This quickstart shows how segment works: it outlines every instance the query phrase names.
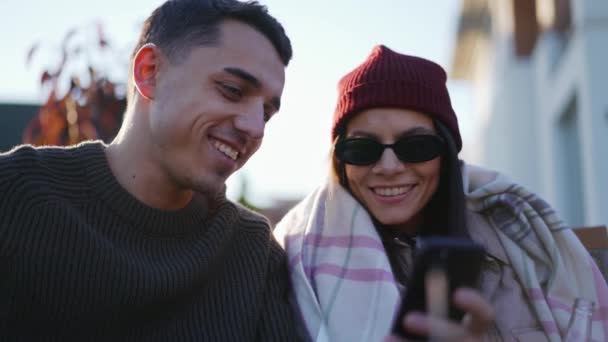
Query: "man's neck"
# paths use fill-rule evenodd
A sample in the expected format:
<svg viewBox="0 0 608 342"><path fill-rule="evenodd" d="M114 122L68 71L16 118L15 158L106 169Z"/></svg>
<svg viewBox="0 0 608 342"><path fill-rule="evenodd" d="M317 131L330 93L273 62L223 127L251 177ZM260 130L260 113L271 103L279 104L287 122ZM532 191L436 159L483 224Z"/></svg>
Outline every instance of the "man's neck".
<svg viewBox="0 0 608 342"><path fill-rule="evenodd" d="M107 148L105 152L111 170L119 183L124 188L133 196L143 203L151 207L164 210L177 210L183 208L192 200L193 190L186 190L178 186L164 171L161 166L150 156L150 152L145 150L146 143L137 141L134 134L121 131L118 136Z"/></svg>

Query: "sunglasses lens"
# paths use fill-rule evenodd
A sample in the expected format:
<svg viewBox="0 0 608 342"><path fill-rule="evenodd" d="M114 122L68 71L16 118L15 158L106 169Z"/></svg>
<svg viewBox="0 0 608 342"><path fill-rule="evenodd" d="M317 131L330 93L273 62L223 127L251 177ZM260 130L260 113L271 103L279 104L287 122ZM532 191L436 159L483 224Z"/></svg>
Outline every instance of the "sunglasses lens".
<svg viewBox="0 0 608 342"><path fill-rule="evenodd" d="M345 163L355 165L369 165L374 163L381 157L384 147L374 140L362 138L354 138L352 139L347 139L340 141L336 144L335 152L338 159Z"/></svg>
<svg viewBox="0 0 608 342"><path fill-rule="evenodd" d="M402 162L423 162L431 160L440 155L443 151L444 145L443 141L440 137L433 135L414 135L401 138L391 146L395 153ZM340 141L336 144L335 153L338 159L345 163L355 165L370 165L376 163L381 157L384 151L385 146L374 140L366 138L349 138Z"/></svg>
<svg viewBox="0 0 608 342"><path fill-rule="evenodd" d="M443 141L438 136L430 135L416 135L403 138L397 141L394 146L395 152L401 161L406 162L423 162L431 160L435 158L441 154L443 150Z"/></svg>

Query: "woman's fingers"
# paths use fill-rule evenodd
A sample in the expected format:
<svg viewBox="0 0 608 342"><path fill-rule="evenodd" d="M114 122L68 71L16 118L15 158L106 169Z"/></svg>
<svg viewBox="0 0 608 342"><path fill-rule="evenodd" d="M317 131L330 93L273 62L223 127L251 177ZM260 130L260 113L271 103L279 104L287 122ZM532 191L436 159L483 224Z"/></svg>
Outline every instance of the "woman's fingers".
<svg viewBox="0 0 608 342"><path fill-rule="evenodd" d="M480 335L486 332L494 320L494 310L488 302L480 295L478 291L468 288L460 288L455 291L453 300L455 305L466 312L467 312L466 320L464 323L472 335Z"/></svg>
<svg viewBox="0 0 608 342"><path fill-rule="evenodd" d="M429 336L430 338L445 341L462 341L477 340L483 336L488 330L494 320L494 311L490 304L480 295L478 291L468 288L460 288L454 294L453 301L455 305L467 313L463 322L450 321L444 317L432 315L428 315L418 312L409 313L405 318L404 323L406 330L417 334Z"/></svg>
<svg viewBox="0 0 608 342"><path fill-rule="evenodd" d="M461 341L467 334L465 327L461 324L441 318L422 314L423 313L414 312L405 317L405 326L408 331L418 334L427 336L432 340L434 339L444 341Z"/></svg>

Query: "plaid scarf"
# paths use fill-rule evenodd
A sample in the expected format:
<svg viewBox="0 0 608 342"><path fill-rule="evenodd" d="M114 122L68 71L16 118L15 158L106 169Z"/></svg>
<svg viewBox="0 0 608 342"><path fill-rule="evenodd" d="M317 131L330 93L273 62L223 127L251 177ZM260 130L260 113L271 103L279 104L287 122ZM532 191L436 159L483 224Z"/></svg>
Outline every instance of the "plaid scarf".
<svg viewBox="0 0 608 342"><path fill-rule="evenodd" d="M310 339L314 341L379 341L388 334L400 299L398 288L381 240L366 210L341 186L329 181L288 212L275 229L275 236L285 249L289 258L290 273L296 301ZM522 285L526 290L535 312L550 341L560 341L572 312L572 305L576 297L584 297L595 301L597 308L592 318L592 341L608 341L608 286L589 254L571 230L566 227L547 203L498 173L463 164L464 188L469 209L483 214L489 218Z"/></svg>
<svg viewBox="0 0 608 342"><path fill-rule="evenodd" d="M608 341L608 285L590 255L570 228L566 226L551 207L542 199L498 173L467 165L463 173L468 208L485 214L493 224L522 286L526 289L528 297L545 332L551 341L560 341L573 310L573 303L577 297L583 297L595 301L596 309L592 317L592 341Z"/></svg>

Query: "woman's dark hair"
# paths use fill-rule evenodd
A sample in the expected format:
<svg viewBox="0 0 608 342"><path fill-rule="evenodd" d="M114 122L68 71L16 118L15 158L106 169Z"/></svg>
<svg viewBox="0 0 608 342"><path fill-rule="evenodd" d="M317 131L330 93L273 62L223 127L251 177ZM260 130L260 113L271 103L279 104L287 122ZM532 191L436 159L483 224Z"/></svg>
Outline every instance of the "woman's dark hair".
<svg viewBox="0 0 608 342"><path fill-rule="evenodd" d="M450 132L441 122L434 120L434 124L439 134L445 141L445 149L441 160L439 184L437 190L427 205L424 209L424 228L417 233L422 236L438 235L449 236L468 237L466 226L465 207L466 205L463 186L461 168L461 162L458 158L458 151L454 140ZM331 157L332 161L332 172L342 186L350 191L346 177L345 168L345 164L337 159L332 148ZM338 141L343 138L344 130L338 134L333 146ZM377 224L379 223L374 219Z"/></svg>
<svg viewBox="0 0 608 342"><path fill-rule="evenodd" d="M434 120L435 126L439 134L445 140L445 150L442 156L439 185L436 192L427 205L424 210L424 229L418 234L427 236L431 235L458 236L463 237L468 236L466 226L465 208L466 204L465 199L462 179L461 162L458 158L458 151L454 140L450 132L441 122Z"/></svg>

